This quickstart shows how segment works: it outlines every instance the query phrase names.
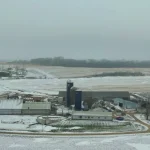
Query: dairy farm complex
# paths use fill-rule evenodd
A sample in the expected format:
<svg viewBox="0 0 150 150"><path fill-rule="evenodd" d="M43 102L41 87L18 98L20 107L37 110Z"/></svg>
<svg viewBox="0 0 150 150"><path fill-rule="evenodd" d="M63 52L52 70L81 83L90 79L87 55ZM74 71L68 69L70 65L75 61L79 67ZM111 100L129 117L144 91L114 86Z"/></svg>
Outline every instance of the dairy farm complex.
<svg viewBox="0 0 150 150"><path fill-rule="evenodd" d="M85 134L89 132L101 134L108 133L112 134L119 133L134 133L149 132L150 129L149 124L149 119L150 117L145 115L149 104L149 95L148 90L144 93L142 90L140 93L140 87L137 91L136 88L140 83L147 88L149 84L150 77L126 77L82 78L70 78L71 80L57 78L56 76L42 70L29 68L25 77L19 76L20 77L13 76L13 78L2 78L0 81L0 121L1 119L0 128L1 132L8 131L15 131L33 133L31 132L42 133L70 133L70 134L79 132ZM135 89L130 90L134 86Z"/></svg>

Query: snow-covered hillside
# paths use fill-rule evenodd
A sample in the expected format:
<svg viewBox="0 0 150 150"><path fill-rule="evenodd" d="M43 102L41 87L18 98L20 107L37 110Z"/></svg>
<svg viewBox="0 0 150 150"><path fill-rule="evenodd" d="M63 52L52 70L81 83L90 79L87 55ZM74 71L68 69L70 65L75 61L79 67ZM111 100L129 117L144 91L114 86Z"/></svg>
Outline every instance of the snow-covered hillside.
<svg viewBox="0 0 150 150"><path fill-rule="evenodd" d="M35 78L40 79L38 78L43 79L52 79L56 77L42 70L34 68L30 69L32 68L28 68L27 71L28 71L26 76L24 77L29 78Z"/></svg>

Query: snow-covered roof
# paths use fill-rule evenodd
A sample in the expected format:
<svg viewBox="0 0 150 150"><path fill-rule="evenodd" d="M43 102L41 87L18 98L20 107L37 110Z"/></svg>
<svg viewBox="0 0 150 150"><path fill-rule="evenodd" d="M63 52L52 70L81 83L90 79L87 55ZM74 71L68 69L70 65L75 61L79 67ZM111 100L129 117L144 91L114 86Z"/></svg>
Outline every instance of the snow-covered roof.
<svg viewBox="0 0 150 150"><path fill-rule="evenodd" d="M0 100L0 109L22 109L23 100L17 99L14 100L13 98L13 100L7 99L3 100Z"/></svg>

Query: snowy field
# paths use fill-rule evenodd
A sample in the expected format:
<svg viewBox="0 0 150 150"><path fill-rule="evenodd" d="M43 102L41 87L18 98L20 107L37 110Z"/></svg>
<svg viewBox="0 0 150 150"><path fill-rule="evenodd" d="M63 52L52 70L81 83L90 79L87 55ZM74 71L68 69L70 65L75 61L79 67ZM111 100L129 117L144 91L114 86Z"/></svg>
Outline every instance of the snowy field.
<svg viewBox="0 0 150 150"><path fill-rule="evenodd" d="M81 68L59 67L55 67L33 66L25 66L26 69L27 67L28 72L27 76L30 77L34 77L41 78L45 77L48 79L28 79L6 80L0 80L0 94L5 92L8 91L13 91L22 90L28 92L32 92L48 94L58 94L59 89L60 90L65 90L66 88L66 80L71 79L76 87L80 87L81 89L96 90L127 90L133 92L143 92L150 91L150 69L148 68L138 69L140 68ZM107 72L112 72L114 71L128 71L137 72L139 71L146 74L148 76L136 77L103 77L83 78L80 76L83 76L100 73ZM80 78L72 78L74 77L78 77ZM62 78L65 77L65 79Z"/></svg>
<svg viewBox="0 0 150 150"><path fill-rule="evenodd" d="M140 72L144 73L144 74L149 76L150 74L150 68L94 68L78 67L67 67L51 66L42 66L26 65L25 68L30 68L28 69L34 70L35 68L39 70L41 70L46 73L52 75L56 77L62 77L60 78L66 77L64 78L69 77L78 77L92 75L99 74L105 72L116 72L120 71L127 72Z"/></svg>
<svg viewBox="0 0 150 150"><path fill-rule="evenodd" d="M146 77L106 77L100 78L102 77L92 78L82 78L70 79L74 82L74 86L79 87L82 89L93 90L127 90L135 92L150 91L150 77L148 76L144 76ZM58 91L67 89L66 88L66 83L67 79L60 79L55 78L51 79L29 79L9 80L0 80L0 93L3 93L9 91L13 91L22 90L28 92L35 92L49 94L58 94Z"/></svg>
<svg viewBox="0 0 150 150"><path fill-rule="evenodd" d="M26 77L31 77L42 78L47 77L45 78L51 79L55 78L55 76L46 72L36 68L32 68L31 70L31 68L27 68L28 73L27 73Z"/></svg>
<svg viewBox="0 0 150 150"><path fill-rule="evenodd" d="M21 116L13 115L0 115L0 130L20 130L24 131L26 130L30 130L29 125L37 123L36 120L37 116L23 116L19 115Z"/></svg>
<svg viewBox="0 0 150 150"><path fill-rule="evenodd" d="M39 150L43 149L48 150L78 150L76 149L83 150L132 150L150 150L150 135L136 134L138 135L128 135L108 136L76 136L66 137L47 136L43 137L33 136L26 136L4 135L0 135L0 149L3 150Z"/></svg>
<svg viewBox="0 0 150 150"><path fill-rule="evenodd" d="M26 116L20 115L21 116L13 115L0 115L0 131L13 131L17 132L15 131L26 132L24 131L33 132L51 132L49 131L57 129L56 127L48 126L39 124L38 125L36 120L37 118L36 114L35 116L24 115Z"/></svg>
<svg viewBox="0 0 150 150"><path fill-rule="evenodd" d="M16 91L21 90L32 93L36 93L53 94L58 94L58 91L67 89L66 88L66 82L69 78L73 81L75 86L81 88L81 89L94 90L127 90L133 92L143 92L150 91L150 69L128 68L130 69L120 68L80 68L58 67L53 67L33 66L26 66L28 70L28 76L42 77L46 76L48 78L46 79L30 79L4 80L0 80L0 94L3 94L4 92L11 91ZM140 71L146 74L148 76L134 77L103 77L83 78L80 76L84 76L98 73L107 72L111 72L113 71ZM74 77L80 77L78 78L72 78ZM64 79L62 78L65 77Z"/></svg>

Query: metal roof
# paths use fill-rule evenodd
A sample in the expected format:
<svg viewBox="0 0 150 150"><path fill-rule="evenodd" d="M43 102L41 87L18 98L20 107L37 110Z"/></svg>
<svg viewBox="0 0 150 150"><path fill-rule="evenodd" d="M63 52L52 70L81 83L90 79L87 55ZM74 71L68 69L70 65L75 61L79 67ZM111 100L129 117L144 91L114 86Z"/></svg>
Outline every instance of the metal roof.
<svg viewBox="0 0 150 150"><path fill-rule="evenodd" d="M5 100L0 100L0 109L22 109L23 100L17 99L3 99Z"/></svg>

